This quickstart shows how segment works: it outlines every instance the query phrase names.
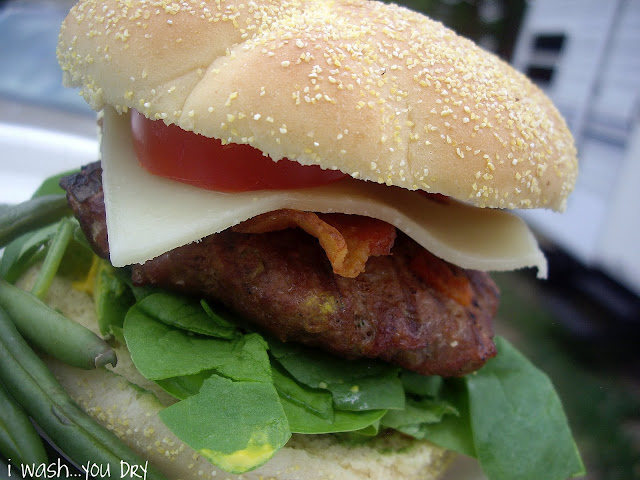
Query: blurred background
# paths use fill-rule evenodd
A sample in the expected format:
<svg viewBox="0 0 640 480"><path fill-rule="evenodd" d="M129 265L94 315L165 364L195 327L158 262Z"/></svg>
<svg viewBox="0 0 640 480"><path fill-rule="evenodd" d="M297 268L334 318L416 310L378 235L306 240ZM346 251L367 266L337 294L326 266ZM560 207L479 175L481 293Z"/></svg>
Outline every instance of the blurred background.
<svg viewBox="0 0 640 480"><path fill-rule="evenodd" d="M397 2L430 15L510 62L545 90L564 115L576 139L581 164L578 184L563 215L549 212L520 212L537 233L550 262L550 280L539 282L532 271L494 275L504 295L496 329L519 346L539 366L550 375L561 394L589 470L588 479L617 480L640 479L640 202L637 197L640 181L640 0L416 0ZM0 203L24 201L45 176L95 160L98 154L94 115L75 91L64 89L54 53L59 26L73 0L0 0Z"/></svg>

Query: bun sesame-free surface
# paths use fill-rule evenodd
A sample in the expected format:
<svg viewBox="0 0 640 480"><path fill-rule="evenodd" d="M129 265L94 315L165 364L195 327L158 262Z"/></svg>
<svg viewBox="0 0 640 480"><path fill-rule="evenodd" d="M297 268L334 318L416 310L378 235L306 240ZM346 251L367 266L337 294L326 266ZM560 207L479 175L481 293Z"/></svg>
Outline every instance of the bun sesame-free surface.
<svg viewBox="0 0 640 480"><path fill-rule="evenodd" d="M135 2L83 0L73 8L62 27L57 53L67 85L80 87L89 104L97 110L108 104L121 111L133 108L152 118L228 142L250 144L277 160L284 157L330 169L338 169L360 179L444 194L481 207L520 208L550 207L561 211L576 179L577 165L575 148L567 126L548 98L521 73L436 22L403 8L372 1L231 1Z"/></svg>

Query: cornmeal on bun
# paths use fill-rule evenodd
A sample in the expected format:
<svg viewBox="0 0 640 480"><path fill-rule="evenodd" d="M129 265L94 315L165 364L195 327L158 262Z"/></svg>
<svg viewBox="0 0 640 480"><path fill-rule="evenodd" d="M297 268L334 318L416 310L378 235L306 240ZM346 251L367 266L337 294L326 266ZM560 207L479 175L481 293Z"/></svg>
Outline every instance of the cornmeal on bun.
<svg viewBox="0 0 640 480"><path fill-rule="evenodd" d="M168 454L154 460L174 478L229 472L248 478L436 478L449 462L451 449L477 458L491 480L522 474L505 453L513 444L530 458L527 475L559 478L579 473L581 463L551 384L504 340L494 338L492 323L500 295L488 272L534 267L545 278L547 264L534 236L521 219L506 210L533 208L563 209L577 177L576 149L566 124L549 99L522 74L439 23L407 9L375 1L150 1L80 0L63 23L57 51L66 86L77 87L100 116L101 160L62 180L70 204L97 256L95 299L101 299L105 275L131 293L131 305L120 320L97 319L102 334L113 335L121 345L118 355L133 361L117 404L137 411L141 397L168 398L149 409L143 422L124 412L103 419L141 452L153 450L139 432L167 430ZM100 382L118 382L108 371L74 384L72 370L58 365L54 368L92 412L105 408ZM200 299L212 328L170 317L186 299ZM505 413L500 401L536 400L527 412L551 423L534 427L518 412ZM500 399L482 382L493 377L517 387ZM185 349L205 349L202 342L217 342L233 361L212 349L190 361ZM197 451L198 467L172 453ZM243 417L272 411L275 417L253 422ZM234 409L220 398L237 400L236 422L228 414ZM565 458L547 471L549 454ZM544 416L538 409L547 402L554 414ZM117 420L136 426L124 431L113 424ZM506 379L503 361L513 366L513 376Z"/></svg>
<svg viewBox="0 0 640 480"><path fill-rule="evenodd" d="M249 144L277 161L283 157L304 164L339 170L362 180L439 193L481 207L514 208L548 207L561 210L576 180L577 162L571 134L551 101L529 80L502 61L437 23L406 9L370 1L342 2L121 2L79 2L62 28L58 52L66 84L80 88L87 102L97 111L109 105L121 113L134 108L145 116L228 143Z"/></svg>

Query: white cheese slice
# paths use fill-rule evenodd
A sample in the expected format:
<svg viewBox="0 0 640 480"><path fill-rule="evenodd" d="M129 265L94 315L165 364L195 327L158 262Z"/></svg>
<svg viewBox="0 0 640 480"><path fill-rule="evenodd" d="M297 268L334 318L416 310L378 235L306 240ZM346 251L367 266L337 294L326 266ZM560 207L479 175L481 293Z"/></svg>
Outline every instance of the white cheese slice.
<svg viewBox="0 0 640 480"><path fill-rule="evenodd" d="M172 249L221 231L256 215L283 208L288 208L325 213L337 212L375 217L394 225L435 255L461 267L486 271L502 271L537 266L539 277L545 277L547 272L546 261L532 233L522 219L515 215L501 210L477 208L458 203L446 204L431 200L416 192L348 178L326 186L295 190L247 192L231 194L205 190L152 175L140 167L133 149L128 115L120 115L110 108L104 111L102 147L103 181L111 261L116 266L142 263Z"/></svg>

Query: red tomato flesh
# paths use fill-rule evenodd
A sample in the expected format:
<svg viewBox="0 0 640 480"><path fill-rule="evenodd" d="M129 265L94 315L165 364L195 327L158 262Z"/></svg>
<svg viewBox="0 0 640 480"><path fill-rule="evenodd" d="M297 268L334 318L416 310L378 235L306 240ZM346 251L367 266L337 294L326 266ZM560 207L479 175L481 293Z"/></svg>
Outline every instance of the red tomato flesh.
<svg viewBox="0 0 640 480"><path fill-rule="evenodd" d="M257 149L248 145L236 144L223 145L221 141L184 130L175 125L167 125L162 121L149 120L137 111L131 111L131 126L134 148L141 166L153 174L197 186L201 188L225 192L235 192L268 189L286 189L312 187L334 182L346 176L341 171L325 170L318 166L304 166L296 162L285 159L275 162Z"/></svg>

